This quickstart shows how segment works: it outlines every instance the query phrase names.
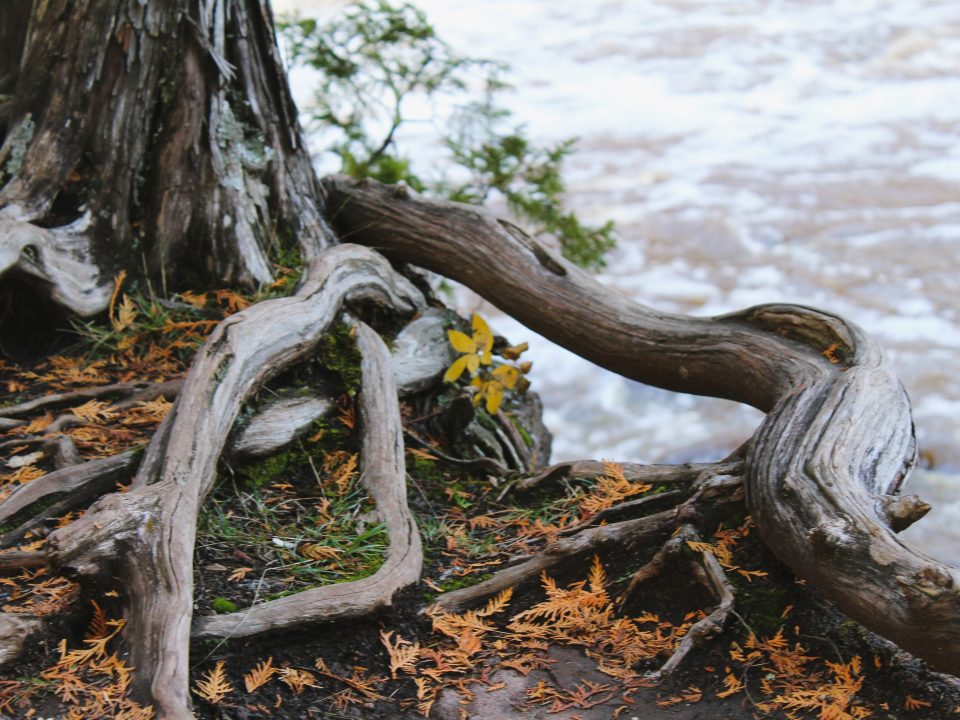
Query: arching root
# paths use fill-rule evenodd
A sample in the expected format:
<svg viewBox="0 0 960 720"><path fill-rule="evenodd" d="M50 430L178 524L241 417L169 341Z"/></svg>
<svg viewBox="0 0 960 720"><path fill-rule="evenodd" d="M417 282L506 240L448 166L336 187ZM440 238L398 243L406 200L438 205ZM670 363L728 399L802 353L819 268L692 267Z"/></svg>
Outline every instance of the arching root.
<svg viewBox="0 0 960 720"><path fill-rule="evenodd" d="M103 497L80 519L48 537L47 554L52 566L81 577L102 573L112 566L127 590L127 623L134 677L133 688L139 699L153 704L161 718L189 718L188 655L193 602L192 562L198 508L213 486L217 462L240 408L265 380L308 354L338 316L344 302L366 300L408 313L423 302L419 292L394 272L378 254L356 246L344 245L333 248L311 263L300 291L293 297L261 302L237 313L220 324L197 355L175 407L173 421L157 432L137 475L142 482L127 493ZM400 453L399 444L379 452Z"/></svg>
<svg viewBox="0 0 960 720"><path fill-rule="evenodd" d="M386 525L390 544L386 561L372 576L356 581L312 589L257 605L240 612L200 618L194 623L193 637L232 637L249 635L306 623L350 618L367 614L389 604L396 591L419 580L422 563L421 541L415 521L407 505L406 494L403 433L396 390L389 368L389 351L376 333L362 323L357 324L357 340L362 356L362 394L360 408L363 427L362 466L361 480Z"/></svg>

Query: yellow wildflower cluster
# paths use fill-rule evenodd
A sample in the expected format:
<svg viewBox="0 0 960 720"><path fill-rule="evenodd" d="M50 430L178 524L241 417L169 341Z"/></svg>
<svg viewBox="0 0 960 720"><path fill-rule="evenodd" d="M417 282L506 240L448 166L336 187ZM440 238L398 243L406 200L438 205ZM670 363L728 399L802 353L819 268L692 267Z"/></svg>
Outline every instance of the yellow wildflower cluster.
<svg viewBox="0 0 960 720"><path fill-rule="evenodd" d="M493 415L499 410L506 390L524 389L527 381L523 376L530 370L532 363L528 362L517 364L500 364L493 368L493 351L494 337L487 323L475 313L472 317L472 336L456 330L448 330L448 338L453 348L461 354L445 372L444 382L455 383L467 370L472 378L470 385L475 388L474 402L478 405L483 401L488 412ZM527 342L523 344L502 349L498 354L507 360L516 361L528 347Z"/></svg>

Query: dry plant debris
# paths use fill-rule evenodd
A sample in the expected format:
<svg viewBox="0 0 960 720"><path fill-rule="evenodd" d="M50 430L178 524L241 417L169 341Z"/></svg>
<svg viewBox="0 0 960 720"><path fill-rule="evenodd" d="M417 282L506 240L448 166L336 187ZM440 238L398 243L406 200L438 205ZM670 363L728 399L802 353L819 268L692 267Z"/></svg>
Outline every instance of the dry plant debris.
<svg viewBox="0 0 960 720"><path fill-rule="evenodd" d="M0 712L11 714L30 707L31 696L46 692L55 695L67 710L63 717L69 720L98 720L102 718L114 718L118 720L150 720L155 716L152 708L144 707L129 699L131 668L124 664L115 648L120 645L118 636L125 621L106 617L99 604L92 602L92 617L81 647L69 649L65 639L58 646L59 659L51 666L41 671L38 677L30 682L18 681L3 681L0 685ZM28 709L23 718L34 714Z"/></svg>
<svg viewBox="0 0 960 720"><path fill-rule="evenodd" d="M495 595L481 608L460 613L432 612L429 632L405 638L398 630L381 630L379 638L386 661L379 670L358 665L335 671L319 656L308 667L280 656L206 661L194 672L193 693L202 706L243 707L268 715L293 698L319 692L336 709L380 704L429 718L442 689L452 688L468 703L479 688L496 689L495 673L506 668L526 676L551 667L550 646L569 646L581 650L609 680L561 687L543 678L529 685L526 704L552 713L618 702L614 717L622 717L648 692L660 708L745 697L757 717L833 720L880 719L890 703L867 704L860 693L870 673L858 656L831 661L817 656L800 641L800 627L761 637L740 628L723 665L702 667L701 680L671 692L655 689L650 674L710 609L693 607L670 619L643 610L626 614L598 557L593 557L583 579L564 586L544 573L537 598L526 595L518 607L512 588ZM374 507L358 488L357 419L352 397L343 396L337 415L288 453L294 460L260 466L261 475L247 484L233 482L211 498L200 529L198 571L208 579L197 600L207 606L227 587L233 599L251 603L317 583L355 579L375 572L385 552ZM477 582L515 557L543 551L549 544L582 528L606 522L609 512L669 489L628 479L619 465L608 461L593 482L559 482L561 491L521 506L487 478L462 471L445 472L441 441L427 437L427 448L407 448L408 464L432 510L426 533L434 555L423 584L437 593ZM193 350L222 317L248 306L250 299L228 291L180 294L177 312L122 292L123 278L117 278L108 327L96 339L99 355L57 355L28 370L0 361L0 384L20 403L40 389L52 397L128 383L163 383L183 375ZM77 462L115 455L147 440L174 405L165 395L129 400L95 393L18 414L0 429L0 500L55 468L50 442L67 439L78 450ZM120 658L122 620L109 619L95 601L87 635L78 649L61 641L57 657L32 678L0 679L0 713L32 713L35 700L56 696L69 718L151 718L154 712L129 699L130 670ZM497 350L507 362L491 370L493 338L483 319L474 317L472 337L452 330L449 339L461 356L447 372L450 383L467 371L474 375L474 400L498 414L505 390L520 390L529 363L516 364L524 345ZM76 610L80 587L43 569L0 576L2 612L41 619ZM751 584L767 574L736 554L754 526L749 518L736 527L720 527L709 541L687 543L691 552L712 554L726 571ZM932 703L908 693L901 701L903 713L921 713ZM12 551L40 550L45 533L38 528ZM50 520L59 528L83 513L77 509Z"/></svg>

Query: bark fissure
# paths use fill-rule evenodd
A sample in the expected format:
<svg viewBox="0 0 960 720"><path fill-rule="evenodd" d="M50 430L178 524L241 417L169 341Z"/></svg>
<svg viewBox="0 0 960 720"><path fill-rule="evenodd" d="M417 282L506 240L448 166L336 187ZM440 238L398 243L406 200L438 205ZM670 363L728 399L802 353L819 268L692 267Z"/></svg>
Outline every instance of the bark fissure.
<svg viewBox="0 0 960 720"><path fill-rule="evenodd" d="M305 275L295 296L257 303L222 322L198 354L182 387L124 385L58 395L0 410L0 428L16 428L30 413L99 396L131 402L157 392L177 399L146 450L82 464L72 441L51 436L78 420L67 411L44 432L15 442L44 450L61 468L15 491L0 506L0 522L17 519L45 501L54 503L0 538L0 545L12 545L49 516L99 497L82 518L50 535L44 553L4 553L9 568L48 563L79 578L113 571L124 585L135 692L164 718L189 718L189 638L248 635L302 623L360 616L387 605L396 590L418 580L422 563L419 533L405 501L404 438L425 442L402 424L396 396L434 385L452 360L442 312L426 311L421 294L378 253L356 245L336 245L331 224L340 238L463 282L535 331L607 369L654 386L741 401L768 414L742 451L718 464L623 467L625 478L671 485L663 495L621 503L558 536L540 555L521 558L477 586L439 596L438 606L455 611L598 548L630 549L684 528L637 576L658 572L714 507L747 504L766 544L785 563L854 618L949 673L960 674L960 571L909 546L894 534L929 509L918 499L898 496L917 456L909 401L876 344L851 322L814 308L770 304L710 319L660 313L609 291L512 224L465 205L426 200L408 192L339 178L316 182L277 49L268 0L156 0L56 0L40 3L12 0L0 5L0 268L41 280L50 298L80 316L101 312L109 303L115 271L124 269L168 291L186 278L247 287L272 282L275 262L305 263ZM242 406L265 380L306 357L351 299L375 301L397 314L425 311L398 336L394 362L376 333L357 323L362 359L363 482L388 528L391 548L378 572L354 583L317 588L228 615L193 619L193 554L198 510L213 486L220 454L262 455L293 439L333 405L323 394L263 408L246 429L230 435ZM719 602L662 670L671 671L696 642L719 630L732 610L733 593L715 559L705 553L694 569ZM441 461L502 474L537 462L502 416L496 429L505 458L454 458L434 450ZM519 494L564 478L597 476L601 463L565 462L503 488ZM13 656L42 625L33 619L1 616L0 662ZM106 494L114 481L136 471L129 492ZM648 514L652 503L673 502L670 509Z"/></svg>

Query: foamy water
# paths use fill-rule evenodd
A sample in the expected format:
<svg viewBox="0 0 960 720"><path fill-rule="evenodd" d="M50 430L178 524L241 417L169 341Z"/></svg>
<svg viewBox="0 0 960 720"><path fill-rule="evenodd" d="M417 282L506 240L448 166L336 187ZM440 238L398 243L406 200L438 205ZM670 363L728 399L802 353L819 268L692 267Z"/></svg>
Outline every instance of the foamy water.
<svg viewBox="0 0 960 720"><path fill-rule="evenodd" d="M501 59L513 65L516 92L505 99L533 137L546 142L579 135L579 151L569 164L570 201L588 220L616 219L622 240L601 280L645 305L706 316L765 302L797 302L836 311L862 325L885 346L912 398L920 446L936 474L916 474L913 490L939 503L931 518L913 533L938 556L960 561L960 357L960 269L956 251L960 234L960 3L935 0L792 1L748 0L605 2L494 0L455 3L427 0L420 2L444 38L467 54ZM601 371L537 337L508 318L494 316L494 328L517 342L530 339L534 387L545 397L548 424L556 434L555 458L602 457L641 462L717 458L751 435L760 413L728 402L672 394L641 386ZM425 169L438 157L427 123L406 127L400 139L412 142ZM330 3L297 2L302 12L329 12ZM295 85L304 100L309 78L300 75ZM464 298L465 308L491 311L476 300Z"/></svg>

